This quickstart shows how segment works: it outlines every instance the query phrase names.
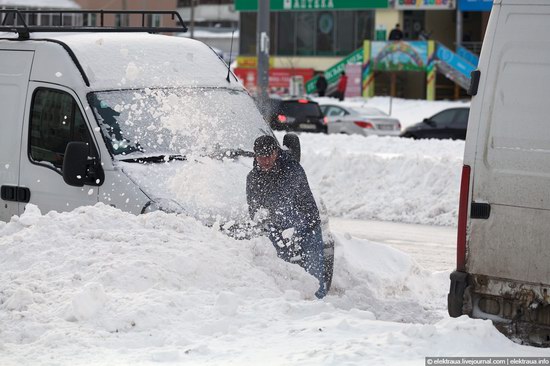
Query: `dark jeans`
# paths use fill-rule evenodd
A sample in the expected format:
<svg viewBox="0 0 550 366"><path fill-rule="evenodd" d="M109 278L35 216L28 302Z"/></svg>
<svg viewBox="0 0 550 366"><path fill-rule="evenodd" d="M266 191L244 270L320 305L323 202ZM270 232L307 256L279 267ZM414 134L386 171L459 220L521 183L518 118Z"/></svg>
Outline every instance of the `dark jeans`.
<svg viewBox="0 0 550 366"><path fill-rule="evenodd" d="M323 298L327 292L324 280L324 246L322 238L322 232L319 224L312 229L297 230L291 238L285 240L282 236L282 230L273 229L269 236L277 252L278 256L288 262L300 264L305 270L319 281L319 288L315 295L319 298Z"/></svg>

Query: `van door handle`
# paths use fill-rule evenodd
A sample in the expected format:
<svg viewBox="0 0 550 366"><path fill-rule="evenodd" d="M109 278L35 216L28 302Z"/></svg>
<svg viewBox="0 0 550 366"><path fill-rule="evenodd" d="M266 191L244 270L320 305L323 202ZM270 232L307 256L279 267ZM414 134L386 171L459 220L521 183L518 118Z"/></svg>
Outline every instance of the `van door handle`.
<svg viewBox="0 0 550 366"><path fill-rule="evenodd" d="M31 194L30 189L25 187L11 186L2 186L0 189L0 195L2 200L9 201L18 202L22 202L26 203L30 201Z"/></svg>

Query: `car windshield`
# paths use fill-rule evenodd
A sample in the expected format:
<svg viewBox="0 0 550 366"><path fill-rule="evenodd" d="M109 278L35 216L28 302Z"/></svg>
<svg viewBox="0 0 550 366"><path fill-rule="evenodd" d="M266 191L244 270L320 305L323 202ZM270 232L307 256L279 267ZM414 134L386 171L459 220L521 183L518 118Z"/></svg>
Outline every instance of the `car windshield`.
<svg viewBox="0 0 550 366"><path fill-rule="evenodd" d="M370 116L388 116L387 114L380 110L376 108L360 107L355 107L351 108L347 108L352 111L353 114L363 115Z"/></svg>
<svg viewBox="0 0 550 366"><path fill-rule="evenodd" d="M109 91L89 93L88 98L104 138L112 154L120 160L148 157L162 157L169 158L175 156L183 157L196 154L203 155L218 153L222 150L241 151L252 151L254 140L260 135L272 133L262 118L249 95L242 91L216 88L173 88L169 89L149 89Z"/></svg>
<svg viewBox="0 0 550 366"><path fill-rule="evenodd" d="M309 102L305 103L301 102L284 102L281 106L283 114L294 117L298 118L307 117L322 117L322 113L320 108L318 104Z"/></svg>

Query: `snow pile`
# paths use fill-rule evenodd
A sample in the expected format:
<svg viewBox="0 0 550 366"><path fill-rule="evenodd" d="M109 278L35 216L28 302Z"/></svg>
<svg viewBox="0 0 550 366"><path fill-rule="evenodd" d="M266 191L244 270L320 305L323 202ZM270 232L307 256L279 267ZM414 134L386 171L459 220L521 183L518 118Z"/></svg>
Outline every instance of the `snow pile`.
<svg viewBox="0 0 550 366"><path fill-rule="evenodd" d="M405 254L382 245L341 235L337 240L333 289L323 301L315 300L316 281L299 267L281 261L266 238L237 241L220 234L216 228L205 227L190 218L157 212L135 217L103 204L66 213L41 215L35 206L29 205L26 212L0 227L0 365L93 365L116 364L150 365L165 362L196 364L232 363L241 365L274 364L280 365L359 364L368 359L378 360L377 364L423 364L426 355L550 355L550 351L517 346L498 333L489 322L464 318L447 319L444 306L449 273L427 273Z"/></svg>
<svg viewBox="0 0 550 366"><path fill-rule="evenodd" d="M310 184L319 191L331 216L359 219L370 219L454 226L457 220L459 189L464 147L464 141L438 140L415 140L393 137L330 135L302 133L300 137L302 148L302 165L306 171ZM277 133L278 138L282 143L283 133Z"/></svg>

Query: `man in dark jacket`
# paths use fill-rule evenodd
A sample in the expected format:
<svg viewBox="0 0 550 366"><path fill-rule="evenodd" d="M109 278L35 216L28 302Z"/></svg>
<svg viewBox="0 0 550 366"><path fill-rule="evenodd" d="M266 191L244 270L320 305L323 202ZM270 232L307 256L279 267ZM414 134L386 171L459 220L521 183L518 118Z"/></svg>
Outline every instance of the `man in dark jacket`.
<svg viewBox="0 0 550 366"><path fill-rule="evenodd" d="M391 41L398 41L403 39L403 32L401 31L400 26L399 24L396 24L394 29L391 30L388 39Z"/></svg>
<svg viewBox="0 0 550 366"><path fill-rule="evenodd" d="M321 97L325 96L326 91L328 86L328 83L323 73L318 78L316 82L316 87L318 92L318 96Z"/></svg>
<svg viewBox="0 0 550 366"><path fill-rule="evenodd" d="M280 149L274 137L265 135L256 139L254 146L255 159L253 168L247 177L247 199L250 215L254 221L263 209L267 216L266 221L269 238L277 251L278 256L289 262L297 262L309 273L318 279L320 285L316 295L319 299L326 295L326 287L324 281L324 261L323 246L319 212L303 169L299 163L291 157L289 153Z"/></svg>

